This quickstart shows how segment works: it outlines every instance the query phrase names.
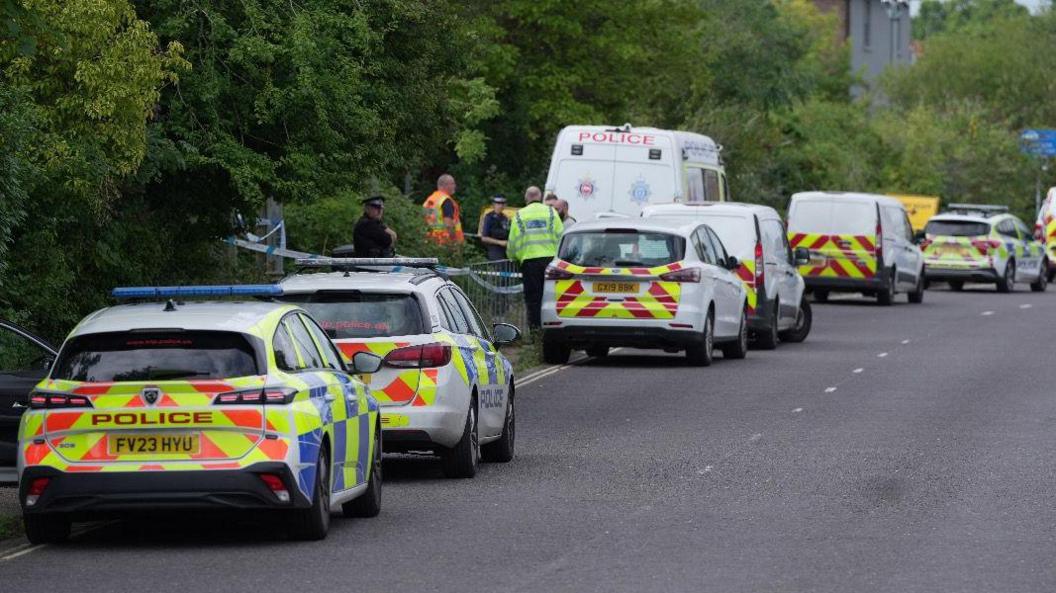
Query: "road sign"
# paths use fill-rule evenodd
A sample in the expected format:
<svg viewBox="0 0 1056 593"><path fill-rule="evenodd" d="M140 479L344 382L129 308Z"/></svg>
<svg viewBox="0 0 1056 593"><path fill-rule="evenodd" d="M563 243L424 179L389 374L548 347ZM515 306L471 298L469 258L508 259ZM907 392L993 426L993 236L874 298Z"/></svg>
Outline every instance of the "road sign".
<svg viewBox="0 0 1056 593"><path fill-rule="evenodd" d="M1056 130L1050 129L1029 129L1022 132L1020 138L1023 152L1037 156L1050 157L1056 157Z"/></svg>

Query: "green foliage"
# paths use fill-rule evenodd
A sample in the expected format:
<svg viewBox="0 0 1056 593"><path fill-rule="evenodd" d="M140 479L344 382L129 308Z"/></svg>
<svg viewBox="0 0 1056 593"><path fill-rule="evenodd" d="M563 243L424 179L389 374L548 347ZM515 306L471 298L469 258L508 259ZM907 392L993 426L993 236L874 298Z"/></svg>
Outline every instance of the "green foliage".
<svg viewBox="0 0 1056 593"><path fill-rule="evenodd" d="M1029 15L1028 9L1014 0L923 0L917 16L913 20L913 38L918 39L926 39L936 34L948 32L960 32L971 29L984 30L990 27L995 20L1025 17Z"/></svg>

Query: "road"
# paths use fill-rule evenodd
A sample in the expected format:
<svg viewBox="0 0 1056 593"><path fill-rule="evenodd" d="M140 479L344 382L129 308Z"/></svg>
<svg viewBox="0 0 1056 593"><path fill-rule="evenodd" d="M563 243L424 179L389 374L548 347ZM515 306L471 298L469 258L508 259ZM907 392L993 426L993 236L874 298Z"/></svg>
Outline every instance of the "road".
<svg viewBox="0 0 1056 593"><path fill-rule="evenodd" d="M320 543L290 543L269 523L245 519L144 520L111 524L80 534L69 545L27 549L0 563L0 589L7 591L280 591L667 591L763 592L776 591L1019 592L1056 590L1056 396L1052 346L1056 293L998 295L989 290L957 292L928 291L925 304L882 308L860 298L815 306L815 331L807 342L700 369L686 367L679 356L628 351L570 367L522 387L518 395L518 458L510 465L486 465L474 481L444 481L435 462L422 458L388 458L383 515L373 520L335 520L328 540Z"/></svg>

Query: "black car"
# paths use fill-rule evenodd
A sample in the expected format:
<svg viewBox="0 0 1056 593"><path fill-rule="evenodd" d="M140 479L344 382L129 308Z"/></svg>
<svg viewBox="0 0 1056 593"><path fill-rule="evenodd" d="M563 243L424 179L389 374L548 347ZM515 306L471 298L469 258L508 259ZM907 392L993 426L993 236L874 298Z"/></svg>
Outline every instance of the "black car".
<svg viewBox="0 0 1056 593"><path fill-rule="evenodd" d="M47 374L56 356L56 348L14 323L0 319L0 481L14 481L17 455L17 434L24 403L30 392Z"/></svg>

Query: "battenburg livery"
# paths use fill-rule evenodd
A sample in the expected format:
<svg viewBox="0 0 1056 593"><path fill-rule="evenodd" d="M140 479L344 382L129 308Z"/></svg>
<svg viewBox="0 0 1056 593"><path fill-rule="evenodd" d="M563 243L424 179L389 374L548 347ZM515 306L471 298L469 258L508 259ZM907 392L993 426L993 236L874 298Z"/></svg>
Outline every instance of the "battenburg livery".
<svg viewBox="0 0 1056 593"><path fill-rule="evenodd" d="M115 289L115 296L138 301L97 311L83 320L67 338L50 373L31 394L20 428L19 451L20 495L28 538L35 543L66 539L72 520L105 512L142 509L243 508L281 510L296 538L325 538L332 508L339 505L347 516L375 516L381 508L381 430L378 404L355 373L375 371L381 360L366 354L347 365L323 330L302 309L286 304L248 300L199 302L189 298L276 296L278 287L250 286Z"/></svg>

